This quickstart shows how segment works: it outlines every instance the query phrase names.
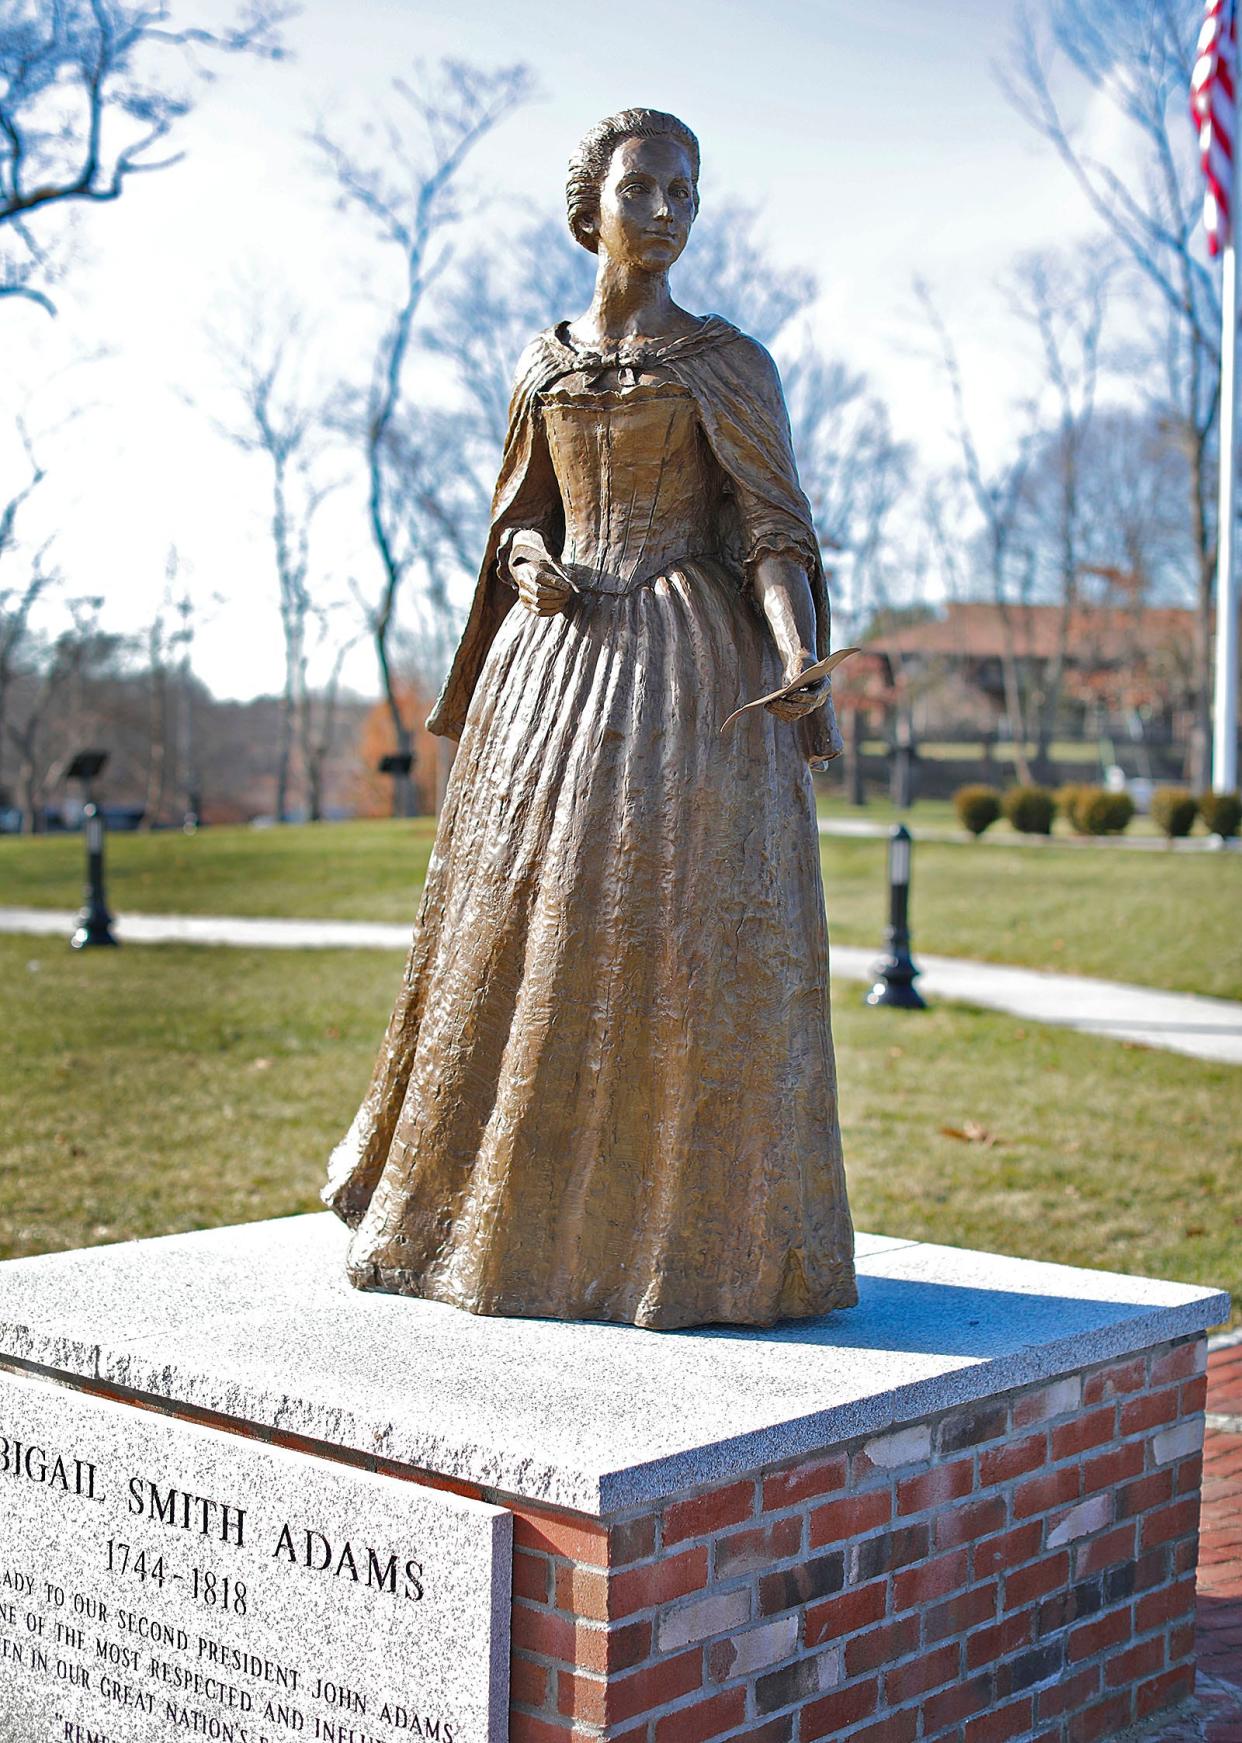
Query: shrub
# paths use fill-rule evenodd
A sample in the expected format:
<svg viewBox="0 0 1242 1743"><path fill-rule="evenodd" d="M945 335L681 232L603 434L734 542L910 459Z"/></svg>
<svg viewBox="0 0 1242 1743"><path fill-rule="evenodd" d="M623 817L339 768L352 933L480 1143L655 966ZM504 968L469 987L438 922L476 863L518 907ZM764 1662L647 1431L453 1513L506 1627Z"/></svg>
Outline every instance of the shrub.
<svg viewBox="0 0 1242 1743"><path fill-rule="evenodd" d="M954 806L960 823L971 835L979 836L1001 816L1001 802L998 790L990 785L977 784L960 787L954 794Z"/></svg>
<svg viewBox="0 0 1242 1743"><path fill-rule="evenodd" d="M1014 786L1005 792L1002 799L1003 813L1016 831L1030 835L1048 835L1051 831L1056 805L1053 792L1041 786Z"/></svg>
<svg viewBox="0 0 1242 1743"><path fill-rule="evenodd" d="M1198 810L1198 804L1193 794L1184 789L1168 787L1156 788L1152 796L1150 811L1153 820L1169 839L1189 836Z"/></svg>
<svg viewBox="0 0 1242 1743"><path fill-rule="evenodd" d="M1236 837L1242 824L1242 800L1237 793L1208 793L1201 794L1198 800L1198 808L1206 826L1211 833L1224 839Z"/></svg>
<svg viewBox="0 0 1242 1743"><path fill-rule="evenodd" d="M1133 818L1136 809L1129 793L1112 791L1100 788L1086 788L1081 791L1075 807L1076 826L1085 834L1097 836L1122 833Z"/></svg>
<svg viewBox="0 0 1242 1743"><path fill-rule="evenodd" d="M1077 819L1077 811L1081 798L1097 790L1081 784L1067 784L1057 789L1054 798L1057 811L1071 826L1077 833L1084 833Z"/></svg>

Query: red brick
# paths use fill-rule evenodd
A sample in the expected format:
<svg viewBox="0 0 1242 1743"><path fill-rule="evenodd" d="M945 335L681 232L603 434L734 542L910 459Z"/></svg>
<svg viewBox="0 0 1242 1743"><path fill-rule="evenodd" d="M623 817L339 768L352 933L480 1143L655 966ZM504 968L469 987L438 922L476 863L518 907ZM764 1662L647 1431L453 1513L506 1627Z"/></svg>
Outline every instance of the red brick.
<svg viewBox="0 0 1242 1743"><path fill-rule="evenodd" d="M1142 1443L1134 1442L1110 1450L1094 1458L1085 1460L1082 1466L1084 1495L1115 1487L1128 1479L1138 1476L1144 1468L1144 1449Z"/></svg>
<svg viewBox="0 0 1242 1743"><path fill-rule="evenodd" d="M706 1547L697 1547L615 1576L611 1582L608 1604L610 1619L623 1618L637 1611L662 1604L704 1588L708 1580L708 1553Z"/></svg>
<svg viewBox="0 0 1242 1743"><path fill-rule="evenodd" d="M561 1712L594 1725L614 1725L689 1694L702 1686L702 1652L695 1649L607 1682L595 1682L564 1671L558 1672L558 1707Z"/></svg>
<svg viewBox="0 0 1242 1743"><path fill-rule="evenodd" d="M948 1464L940 1464L922 1475L906 1479L897 1485L897 1513L903 1515L920 1512L926 1509L941 1506L970 1494L973 1487L973 1460L967 1458Z"/></svg>
<svg viewBox="0 0 1242 1743"><path fill-rule="evenodd" d="M1133 1705L1131 1695L1127 1692L1109 1697L1069 1715L1067 1726L1067 1743L1100 1743L1101 1739L1110 1737L1127 1726L1131 1717Z"/></svg>
<svg viewBox="0 0 1242 1743"><path fill-rule="evenodd" d="M1188 1621L1168 1631L1167 1640L1166 1662L1171 1666L1181 1661L1194 1659L1196 1647L1196 1624L1192 1621Z"/></svg>
<svg viewBox="0 0 1242 1743"><path fill-rule="evenodd" d="M1103 1614L1072 1630L1068 1638L1067 1655L1070 1662L1079 1662L1119 1646L1131 1638L1133 1631L1133 1616L1128 1607Z"/></svg>
<svg viewBox="0 0 1242 1743"><path fill-rule="evenodd" d="M1203 1477L1203 1455L1197 1453L1178 1462L1174 1469L1174 1486L1176 1494L1181 1495L1197 1492L1201 1488Z"/></svg>
<svg viewBox="0 0 1242 1743"><path fill-rule="evenodd" d="M1001 1483L1005 1483L1036 1470L1047 1462L1047 1435L1045 1431L979 1454L980 1487L986 1487Z"/></svg>
<svg viewBox="0 0 1242 1743"><path fill-rule="evenodd" d="M763 1479L762 1504L766 1512L800 1504L809 1499L842 1489L848 1479L848 1459L842 1455L770 1473Z"/></svg>
<svg viewBox="0 0 1242 1743"><path fill-rule="evenodd" d="M1020 1699L976 1717L968 1722L965 1729L966 1743L1005 1743L1031 1727L1033 1718L1033 1698L1028 1695Z"/></svg>
<svg viewBox="0 0 1242 1743"><path fill-rule="evenodd" d="M870 1717L876 1708L879 1689L878 1679L873 1678L867 1681L853 1684L805 1706L802 1711L800 1737L803 1743L811 1743Z"/></svg>
<svg viewBox="0 0 1242 1743"><path fill-rule="evenodd" d="M665 1509L663 1517L663 1542L666 1548L688 1539L716 1533L733 1525L740 1524L753 1513L755 1501L755 1484L751 1481L745 1481L698 1496L672 1504Z"/></svg>
<svg viewBox="0 0 1242 1743"><path fill-rule="evenodd" d="M587 1735L567 1722L557 1722L512 1710L509 1717L509 1743L575 1743L575 1739Z"/></svg>
<svg viewBox="0 0 1242 1743"><path fill-rule="evenodd" d="M1203 1355L1198 1339L1174 1347L1161 1355L1152 1355L1150 1381L1153 1387L1165 1385L1173 1381L1187 1380L1203 1372Z"/></svg>
<svg viewBox="0 0 1242 1743"><path fill-rule="evenodd" d="M1165 1644L1162 1637L1158 1636L1135 1644L1127 1650L1109 1659L1104 1668L1106 1687L1121 1688L1153 1675L1165 1668Z"/></svg>
<svg viewBox="0 0 1242 1743"><path fill-rule="evenodd" d="M1176 1419L1178 1412L1178 1394L1176 1386L1157 1391L1148 1391L1121 1404L1119 1414L1119 1433L1124 1436L1145 1432Z"/></svg>
<svg viewBox="0 0 1242 1743"><path fill-rule="evenodd" d="M564 1716L594 1726L604 1725L606 1718L608 1683L601 1677L589 1677L572 1670L558 1668L556 1692L558 1711Z"/></svg>
<svg viewBox="0 0 1242 1743"><path fill-rule="evenodd" d="M555 1602L559 1610L591 1620L604 1621L609 1620L609 1579L605 1573L561 1562L555 1566ZM518 1558L515 1554L515 1567Z"/></svg>
<svg viewBox="0 0 1242 1743"><path fill-rule="evenodd" d="M540 1603L548 1603L551 1586L552 1563L545 1556L515 1550L513 1557L512 1589L515 1597L525 1598Z"/></svg>
<svg viewBox="0 0 1242 1743"><path fill-rule="evenodd" d="M613 1569L620 1569L634 1562L647 1559L655 1553L657 1516L653 1514L647 1514L613 1526L610 1531L610 1561Z"/></svg>
<svg viewBox="0 0 1242 1743"><path fill-rule="evenodd" d="M1061 1379L1052 1381L1040 1389L1022 1394L1015 1398L1012 1408L1012 1420L1015 1432L1036 1423L1068 1415L1081 1408L1081 1384L1074 1385L1074 1376L1066 1376Z"/></svg>
<svg viewBox="0 0 1242 1743"><path fill-rule="evenodd" d="M892 1517L892 1493L887 1488L869 1491L857 1496L848 1496L817 1508L810 1514L810 1547L815 1548L857 1537L889 1524Z"/></svg>
<svg viewBox="0 0 1242 1743"><path fill-rule="evenodd" d="M1197 1496L1186 1497L1147 1515L1140 1523L1140 1546L1145 1551L1193 1533L1197 1530L1199 1515L1199 1501Z"/></svg>
<svg viewBox="0 0 1242 1743"><path fill-rule="evenodd" d="M1016 1486L1013 1495L1013 1516L1016 1522L1078 1500L1081 1488L1081 1466L1067 1466L1032 1477Z"/></svg>
<svg viewBox="0 0 1242 1743"><path fill-rule="evenodd" d="M655 1724L655 1743L704 1743L741 1723L745 1716L746 1690L740 1686L689 1707L667 1714Z"/></svg>
<svg viewBox="0 0 1242 1743"><path fill-rule="evenodd" d="M1143 1719L1165 1707L1173 1705L1189 1696L1194 1688L1194 1664L1179 1666L1163 1673L1140 1685L1136 1692L1136 1709L1138 1718Z"/></svg>
<svg viewBox="0 0 1242 1743"><path fill-rule="evenodd" d="M631 1669L649 1657L652 1649L652 1622L645 1620L616 1628L596 1628L580 1625L576 1631L576 1657L570 1656L569 1663L582 1670L612 1675Z"/></svg>
<svg viewBox="0 0 1242 1743"><path fill-rule="evenodd" d="M963 1589L969 1580L969 1554L967 1548L960 1548L896 1574L893 1579L893 1609L895 1613L948 1596Z"/></svg>
<svg viewBox="0 0 1242 1743"><path fill-rule="evenodd" d="M1186 1573L1193 1573L1197 1564L1197 1545L1190 1539L1189 1565L1185 1567L1172 1566L1173 1558L1166 1547L1157 1548L1140 1557L1135 1563L1134 1592L1139 1594L1167 1584L1170 1580Z"/></svg>
<svg viewBox="0 0 1242 1743"><path fill-rule="evenodd" d="M1195 1579L1186 1579L1152 1592L1140 1599L1136 1607L1136 1632L1142 1634L1193 1614L1195 1609Z"/></svg>
<svg viewBox="0 0 1242 1743"><path fill-rule="evenodd" d="M887 1584L883 1579L872 1583L844 1593L807 1609L804 1622L805 1643L808 1648L842 1638L860 1629L874 1626L886 1614Z"/></svg>
<svg viewBox="0 0 1242 1743"><path fill-rule="evenodd" d="M1006 1517L1005 1502L1003 1496L995 1495L944 1510L935 1518L933 1530L936 1548L941 1550L964 1544L974 1543L1003 1529Z"/></svg>
<svg viewBox="0 0 1242 1743"><path fill-rule="evenodd" d="M884 1718L851 1733L850 1743L912 1743L917 1731L919 1714L917 1708L909 1708L902 1712L887 1714ZM744 1739L738 1739L736 1743L744 1743Z"/></svg>
<svg viewBox="0 0 1242 1743"><path fill-rule="evenodd" d="M917 1615L910 1615L870 1629L848 1642L845 1653L845 1669L847 1677L852 1678L879 1669L915 1651L919 1644L921 1620Z"/></svg>
<svg viewBox="0 0 1242 1743"><path fill-rule="evenodd" d="M924 1615L924 1638L929 1645L966 1632L996 1618L998 1589L995 1581L984 1585L979 1585L927 1610Z"/></svg>
<svg viewBox="0 0 1242 1743"><path fill-rule="evenodd" d="M541 1707L545 1705L549 1689L549 1673L546 1667L515 1653L511 1658L510 1673L510 1699L528 1706Z"/></svg>
<svg viewBox="0 0 1242 1743"><path fill-rule="evenodd" d="M1079 1710L1098 1695L1101 1682L1101 1671L1099 1665L1091 1665L1070 1676L1063 1677L1050 1687L1039 1692L1037 1696L1037 1714L1041 1722Z"/></svg>
<svg viewBox="0 0 1242 1743"><path fill-rule="evenodd" d="M959 1642L951 1642L934 1651L924 1652L902 1665L897 1665L887 1671L884 1680L885 1698L890 1705L898 1706L958 1678L961 1661L961 1647Z"/></svg>
<svg viewBox="0 0 1242 1743"><path fill-rule="evenodd" d="M1146 1359L1141 1356L1115 1363L1083 1379L1083 1404L1089 1406L1142 1390L1147 1384Z"/></svg>
<svg viewBox="0 0 1242 1743"><path fill-rule="evenodd" d="M1135 1559L1136 1525L1130 1522L1078 1544L1075 1550L1075 1577L1081 1579L1102 1569Z"/></svg>
<svg viewBox="0 0 1242 1743"><path fill-rule="evenodd" d="M982 1675L971 1678L930 1697L923 1703L923 1735L929 1739L949 1726L958 1725L991 1705L994 1689L994 1678L990 1671Z"/></svg>
<svg viewBox="0 0 1242 1743"><path fill-rule="evenodd" d="M609 1564L608 1529L597 1522L568 1514L544 1512L520 1506L510 1506L514 1521L514 1547L557 1555L598 1568L606 1568Z"/></svg>
<svg viewBox="0 0 1242 1743"><path fill-rule="evenodd" d="M717 1540L713 1548L715 1574L718 1579L771 1567L799 1553L802 1539L802 1519L800 1515L791 1515L765 1523L755 1528L729 1534Z"/></svg>
<svg viewBox="0 0 1242 1743"><path fill-rule="evenodd" d="M1066 1551L1062 1550L1037 1562L1008 1574L1005 1580L1004 1607L1006 1612L1020 1609L1057 1589L1067 1586L1069 1575L1069 1559Z"/></svg>
<svg viewBox="0 0 1242 1743"><path fill-rule="evenodd" d="M1036 1519L1001 1535L974 1545L974 1574L978 1578L1003 1571L1032 1559L1039 1554L1042 1544L1042 1523Z"/></svg>
<svg viewBox="0 0 1242 1743"><path fill-rule="evenodd" d="M737 1734L730 1743L792 1743L795 1715L791 1713L786 1713L764 1721L755 1727Z"/></svg>
<svg viewBox="0 0 1242 1743"><path fill-rule="evenodd" d="M1184 1417L1197 1414L1205 1408L1207 1396L1207 1379L1205 1374L1183 1383L1179 1391L1178 1412L1179 1416Z"/></svg>
<svg viewBox="0 0 1242 1743"><path fill-rule="evenodd" d="M574 1623L568 1618L553 1610L535 1608L530 1604L515 1602L512 1610L511 1635L514 1646L545 1657L558 1658L570 1666L581 1661Z"/></svg>
<svg viewBox="0 0 1242 1743"><path fill-rule="evenodd" d="M1171 1553L1171 1567L1173 1577L1179 1577L1196 1569L1198 1557L1198 1540L1197 1535L1183 1540L1173 1547Z"/></svg>
<svg viewBox="0 0 1242 1743"><path fill-rule="evenodd" d="M1165 1468L1125 1484L1118 1489L1116 1501L1116 1512L1119 1519L1146 1513L1170 1500L1172 1496L1172 1471Z"/></svg>
<svg viewBox="0 0 1242 1743"><path fill-rule="evenodd" d="M1051 1452L1054 1461L1076 1456L1105 1444L1114 1438L1116 1427L1116 1408L1110 1405L1081 1415L1052 1429L1051 1434Z"/></svg>
<svg viewBox="0 0 1242 1743"><path fill-rule="evenodd" d="M986 1667L1032 1643L1034 1632L1034 1611L1027 1610L1006 1617L994 1625L976 1630L966 1638L966 1668L970 1673Z"/></svg>

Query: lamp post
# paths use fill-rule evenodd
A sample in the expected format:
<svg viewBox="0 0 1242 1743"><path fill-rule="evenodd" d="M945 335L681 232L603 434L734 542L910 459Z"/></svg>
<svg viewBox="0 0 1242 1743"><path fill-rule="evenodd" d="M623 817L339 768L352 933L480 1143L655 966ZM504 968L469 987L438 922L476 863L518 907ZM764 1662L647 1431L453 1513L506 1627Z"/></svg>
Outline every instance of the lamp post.
<svg viewBox="0 0 1242 1743"><path fill-rule="evenodd" d="M403 814L399 800L400 782L408 780L413 766L414 759L412 754L396 752L383 755L377 765L377 772L391 776L393 780L393 817Z"/></svg>
<svg viewBox="0 0 1242 1743"><path fill-rule="evenodd" d="M83 825L87 854L87 874L83 907L70 943L73 949L101 946L116 947L118 942L112 931L112 918L106 903L104 880L104 820L93 797L92 783L101 773L108 759L108 753L97 750L79 752L72 760L66 772L67 778L82 781L86 801L83 812Z"/></svg>
<svg viewBox="0 0 1242 1743"><path fill-rule="evenodd" d="M878 978L865 999L870 1006L887 1006L913 1010L926 1009L926 1003L914 985L919 972L911 956L908 912L912 851L912 838L904 824L899 824L891 831L888 853L888 869L890 912L887 940L889 954L877 969Z"/></svg>

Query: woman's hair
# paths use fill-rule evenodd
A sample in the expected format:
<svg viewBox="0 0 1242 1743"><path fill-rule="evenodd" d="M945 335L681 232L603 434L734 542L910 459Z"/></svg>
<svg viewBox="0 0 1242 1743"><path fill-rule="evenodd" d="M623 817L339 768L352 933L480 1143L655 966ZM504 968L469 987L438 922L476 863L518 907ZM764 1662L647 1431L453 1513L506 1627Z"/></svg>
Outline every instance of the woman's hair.
<svg viewBox="0 0 1242 1743"><path fill-rule="evenodd" d="M697 216L700 155L698 139L685 124L671 114L647 108L633 108L624 110L597 123L581 141L570 162L566 188L567 211L569 228L576 241L592 252L598 252L598 241L594 232L586 227L589 221L598 221L600 190L617 147L627 139L669 137L684 148L690 160L694 190L694 205Z"/></svg>

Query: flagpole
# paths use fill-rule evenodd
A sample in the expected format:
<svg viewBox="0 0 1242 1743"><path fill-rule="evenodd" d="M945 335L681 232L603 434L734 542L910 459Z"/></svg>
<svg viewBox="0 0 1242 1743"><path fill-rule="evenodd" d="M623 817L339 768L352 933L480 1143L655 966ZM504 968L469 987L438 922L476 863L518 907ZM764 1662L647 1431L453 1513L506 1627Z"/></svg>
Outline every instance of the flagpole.
<svg viewBox="0 0 1242 1743"><path fill-rule="evenodd" d="M1235 484L1237 468L1235 442L1237 371L1236 343L1239 319L1239 276L1235 238L1242 187L1236 184L1230 191L1227 240L1223 256L1221 293L1222 323L1220 406L1220 462L1216 612L1216 643L1212 787L1217 793L1237 790L1238 656L1238 593L1235 580ZM1242 140L1242 78L1236 77L1234 142Z"/></svg>

